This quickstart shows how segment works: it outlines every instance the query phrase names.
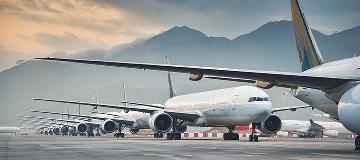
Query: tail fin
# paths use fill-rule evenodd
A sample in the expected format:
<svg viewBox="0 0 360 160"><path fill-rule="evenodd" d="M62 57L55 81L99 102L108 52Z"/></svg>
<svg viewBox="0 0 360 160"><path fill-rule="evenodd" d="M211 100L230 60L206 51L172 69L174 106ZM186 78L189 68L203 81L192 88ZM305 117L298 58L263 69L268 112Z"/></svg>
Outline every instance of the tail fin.
<svg viewBox="0 0 360 160"><path fill-rule="evenodd" d="M168 72L168 80L169 90L169 94L170 98L177 96L176 95L176 94L173 84L171 74L172 73ZM168 57L166 56L167 65L168 64L170 64Z"/></svg>
<svg viewBox="0 0 360 160"><path fill-rule="evenodd" d="M124 102L128 102L127 99L126 86L124 81L123 84L123 100ZM122 110L126 113L127 113L130 111L128 110ZM123 104L126 106L129 104L127 103Z"/></svg>
<svg viewBox="0 0 360 160"><path fill-rule="evenodd" d="M297 49L298 49L302 72L316 66L320 65L324 63L323 59L317 45L310 28L309 28L301 8L298 2L298 0L290 0L293 20L296 40Z"/></svg>
<svg viewBox="0 0 360 160"><path fill-rule="evenodd" d="M99 94L95 93L93 95L93 103L98 104L99 103L98 99L98 95ZM98 108L99 107L95 105L93 106L92 107L92 111L90 112L95 113L99 112Z"/></svg>
<svg viewBox="0 0 360 160"><path fill-rule="evenodd" d="M125 82L123 82L123 101L127 102L127 100L126 87ZM127 103L123 104L126 106L127 106Z"/></svg>

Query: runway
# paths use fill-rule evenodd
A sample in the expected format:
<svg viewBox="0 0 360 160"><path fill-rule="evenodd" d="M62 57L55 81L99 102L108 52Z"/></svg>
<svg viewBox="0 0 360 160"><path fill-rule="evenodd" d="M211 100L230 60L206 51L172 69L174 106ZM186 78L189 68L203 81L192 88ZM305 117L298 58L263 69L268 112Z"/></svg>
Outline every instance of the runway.
<svg viewBox="0 0 360 160"><path fill-rule="evenodd" d="M287 159L296 160L300 159L304 160L313 159L359 159L360 152L353 150L353 140L325 139L288 139L260 138L261 142L249 142L245 139L238 141L208 140L182 140L170 141L163 139L141 138L130 138L116 139L112 137L98 137L90 138L86 137L54 136L46 136L40 135L36 136L18 136L0 135L0 160L7 160L23 159L30 160L45 160L49 159L54 160L58 159L85 160L90 160L94 159L99 160L103 159L130 160L155 160L164 159L183 160L192 159L215 160L240 159L260 159L273 160Z"/></svg>

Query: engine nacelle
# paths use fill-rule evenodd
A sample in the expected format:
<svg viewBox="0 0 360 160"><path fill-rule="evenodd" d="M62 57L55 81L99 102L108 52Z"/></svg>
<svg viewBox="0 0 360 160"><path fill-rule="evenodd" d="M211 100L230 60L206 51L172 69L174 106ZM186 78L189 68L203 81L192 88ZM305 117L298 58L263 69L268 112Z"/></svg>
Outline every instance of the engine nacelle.
<svg viewBox="0 0 360 160"><path fill-rule="evenodd" d="M86 123L79 123L76 128L79 133L83 133L87 131L88 127Z"/></svg>
<svg viewBox="0 0 360 160"><path fill-rule="evenodd" d="M256 80L255 85L256 86L260 88L267 89L269 89L273 87L274 85L275 84L264 81Z"/></svg>
<svg viewBox="0 0 360 160"><path fill-rule="evenodd" d="M60 133L60 129L57 127L53 128L54 135L55 134L59 134Z"/></svg>
<svg viewBox="0 0 360 160"><path fill-rule="evenodd" d="M327 130L323 132L323 135L331 137L337 137L339 134L340 133L336 130Z"/></svg>
<svg viewBox="0 0 360 160"><path fill-rule="evenodd" d="M67 126L63 126L60 128L61 132L61 133L66 134L69 132L69 127Z"/></svg>
<svg viewBox="0 0 360 160"><path fill-rule="evenodd" d="M266 134L273 134L278 132L281 128L282 124L281 120L278 116L274 115L270 115L268 118L268 119L261 123L261 125L259 129L262 132Z"/></svg>
<svg viewBox="0 0 360 160"><path fill-rule="evenodd" d="M149 121L149 125L151 129L155 132L160 133L165 133L171 130L173 121L172 117L168 114L163 112L158 112L150 116Z"/></svg>
<svg viewBox="0 0 360 160"><path fill-rule="evenodd" d="M338 116L340 121L343 125L346 128L350 131L357 134L360 134L360 122L359 118L360 112L360 86L359 84L344 93L340 100L338 104Z"/></svg>
<svg viewBox="0 0 360 160"><path fill-rule="evenodd" d="M190 72L189 77L188 79L192 81L198 81L202 79L203 78L203 74L197 74L191 73Z"/></svg>
<svg viewBox="0 0 360 160"><path fill-rule="evenodd" d="M101 130L107 133L112 133L116 130L117 126L115 122L112 120L105 120L101 125Z"/></svg>

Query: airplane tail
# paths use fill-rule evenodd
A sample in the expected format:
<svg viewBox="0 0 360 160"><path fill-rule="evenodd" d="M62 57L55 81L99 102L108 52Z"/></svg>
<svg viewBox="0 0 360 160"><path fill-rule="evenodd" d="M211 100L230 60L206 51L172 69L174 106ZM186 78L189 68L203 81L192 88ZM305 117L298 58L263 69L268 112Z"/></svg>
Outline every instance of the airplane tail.
<svg viewBox="0 0 360 160"><path fill-rule="evenodd" d="M98 94L96 93L94 93L93 96L93 103L98 104L99 102L98 98ZM96 113L99 112L98 108L99 107L95 105L93 106L92 107L92 113Z"/></svg>
<svg viewBox="0 0 360 160"><path fill-rule="evenodd" d="M168 78L169 92L169 97L171 98L176 96L175 88L174 88L172 80L171 74L172 73L168 72ZM168 57L166 56L167 65L168 64L170 64Z"/></svg>
<svg viewBox="0 0 360 160"><path fill-rule="evenodd" d="M296 39L296 44L299 54L302 72L316 66L323 64L324 62L319 49L314 38L310 28L309 27L307 23L301 8L300 7L298 0L290 0L291 5L291 9L294 26L295 35Z"/></svg>
<svg viewBox="0 0 360 160"><path fill-rule="evenodd" d="M123 100L124 102L128 102L127 99L126 86L124 81L123 84ZM128 110L122 110L126 113L127 113L130 111ZM124 103L125 106L128 106L128 103Z"/></svg>

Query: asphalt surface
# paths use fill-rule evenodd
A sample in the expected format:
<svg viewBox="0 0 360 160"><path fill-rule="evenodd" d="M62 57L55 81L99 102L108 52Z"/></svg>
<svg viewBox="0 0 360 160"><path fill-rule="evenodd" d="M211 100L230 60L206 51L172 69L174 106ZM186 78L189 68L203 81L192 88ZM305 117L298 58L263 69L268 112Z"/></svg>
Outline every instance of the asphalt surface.
<svg viewBox="0 0 360 160"><path fill-rule="evenodd" d="M355 151L353 147L353 140L325 139L288 139L260 138L261 142L249 142L245 139L238 141L208 140L176 140L170 141L163 139L141 138L130 138L116 139L112 137L96 137L90 138L86 137L54 136L46 136L42 135L34 136L20 136L0 135L0 160L12 160L16 159L37 160L54 160L58 159L85 160L99 159L134 160L140 160L144 159L149 160L169 159L180 160L192 159L215 160L238 159L256 159L277 160L286 159L297 160L320 159L328 160L337 159L360 159L360 151Z"/></svg>

